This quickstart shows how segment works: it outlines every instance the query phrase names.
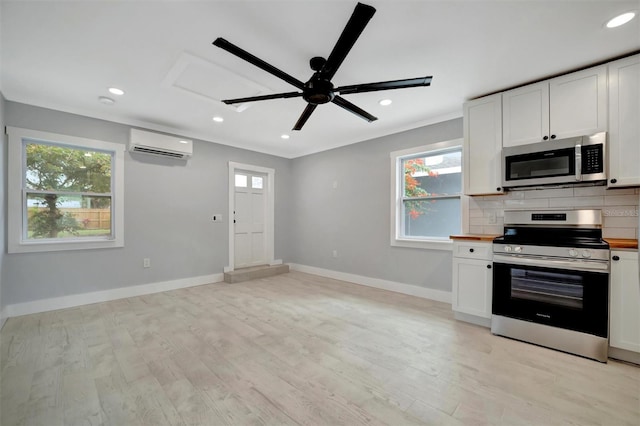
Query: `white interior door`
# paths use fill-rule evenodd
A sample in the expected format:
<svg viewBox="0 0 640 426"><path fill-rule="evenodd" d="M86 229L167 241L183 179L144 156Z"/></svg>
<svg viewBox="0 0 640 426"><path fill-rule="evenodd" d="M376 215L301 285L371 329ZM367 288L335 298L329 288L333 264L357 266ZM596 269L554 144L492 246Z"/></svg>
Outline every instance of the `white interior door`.
<svg viewBox="0 0 640 426"><path fill-rule="evenodd" d="M265 228L267 211L267 186L268 182L266 174L248 171L235 171L234 207L234 264L236 268L240 268L261 265L268 263L267 255L266 234Z"/></svg>

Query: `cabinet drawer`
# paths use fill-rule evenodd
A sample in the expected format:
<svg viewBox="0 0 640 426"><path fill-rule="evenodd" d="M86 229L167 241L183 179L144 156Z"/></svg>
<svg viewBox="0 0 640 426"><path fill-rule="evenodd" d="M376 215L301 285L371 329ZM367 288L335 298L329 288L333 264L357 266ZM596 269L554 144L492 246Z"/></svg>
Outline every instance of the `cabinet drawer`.
<svg viewBox="0 0 640 426"><path fill-rule="evenodd" d="M453 249L453 256L463 258L473 259L490 260L492 259L492 243L458 242L454 242Z"/></svg>

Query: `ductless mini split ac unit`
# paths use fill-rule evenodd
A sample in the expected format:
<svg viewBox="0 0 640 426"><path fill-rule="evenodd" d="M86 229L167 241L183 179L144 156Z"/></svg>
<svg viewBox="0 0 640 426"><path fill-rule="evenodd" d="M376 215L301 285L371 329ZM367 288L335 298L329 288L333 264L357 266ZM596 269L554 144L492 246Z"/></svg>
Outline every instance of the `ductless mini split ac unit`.
<svg viewBox="0 0 640 426"><path fill-rule="evenodd" d="M164 157L168 158L187 159L191 157L193 152L193 144L191 140L178 137L145 131L137 129L131 129L130 135L129 148L130 152Z"/></svg>

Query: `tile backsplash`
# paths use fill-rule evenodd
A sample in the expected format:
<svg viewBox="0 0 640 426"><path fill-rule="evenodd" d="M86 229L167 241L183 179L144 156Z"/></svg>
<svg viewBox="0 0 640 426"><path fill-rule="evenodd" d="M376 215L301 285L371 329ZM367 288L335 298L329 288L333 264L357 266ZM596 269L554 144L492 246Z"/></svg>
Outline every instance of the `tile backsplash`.
<svg viewBox="0 0 640 426"><path fill-rule="evenodd" d="M553 210L597 209L602 210L604 218L603 233L604 238L638 238L638 214L640 194L640 188L628 188L607 190L604 186L522 190L508 192L502 195L490 196L469 197L469 233L476 234L492 234L501 235L503 231L505 210Z"/></svg>

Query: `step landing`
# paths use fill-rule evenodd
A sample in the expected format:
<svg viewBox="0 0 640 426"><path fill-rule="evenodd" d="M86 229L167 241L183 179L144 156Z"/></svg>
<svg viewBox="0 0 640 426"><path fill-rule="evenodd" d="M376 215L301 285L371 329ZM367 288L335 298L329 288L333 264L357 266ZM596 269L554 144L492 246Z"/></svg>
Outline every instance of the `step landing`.
<svg viewBox="0 0 640 426"><path fill-rule="evenodd" d="M289 265L283 264L277 265L264 265L239 269L229 272L224 272L224 282L229 283L238 283L256 279L269 277L289 272Z"/></svg>

